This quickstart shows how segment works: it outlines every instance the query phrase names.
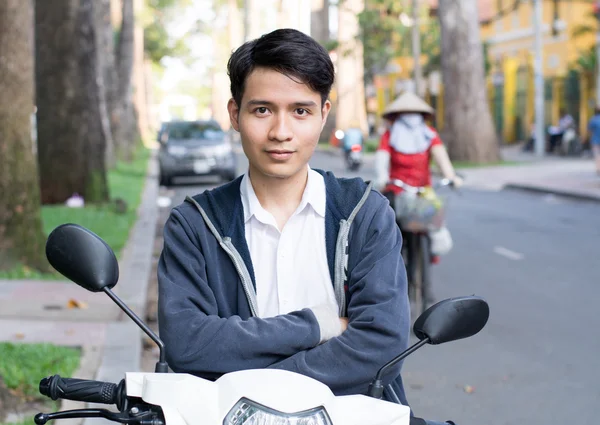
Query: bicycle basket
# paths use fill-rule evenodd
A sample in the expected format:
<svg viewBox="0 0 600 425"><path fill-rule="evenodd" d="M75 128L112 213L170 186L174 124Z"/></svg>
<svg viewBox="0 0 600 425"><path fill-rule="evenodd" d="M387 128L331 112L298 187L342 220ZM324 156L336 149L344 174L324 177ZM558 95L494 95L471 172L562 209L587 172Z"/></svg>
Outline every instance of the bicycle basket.
<svg viewBox="0 0 600 425"><path fill-rule="evenodd" d="M439 229L443 226L444 216L444 203L435 193L432 188L421 194L415 194L404 191L394 197L394 209L396 213L396 218L402 229L414 232L426 231Z"/></svg>

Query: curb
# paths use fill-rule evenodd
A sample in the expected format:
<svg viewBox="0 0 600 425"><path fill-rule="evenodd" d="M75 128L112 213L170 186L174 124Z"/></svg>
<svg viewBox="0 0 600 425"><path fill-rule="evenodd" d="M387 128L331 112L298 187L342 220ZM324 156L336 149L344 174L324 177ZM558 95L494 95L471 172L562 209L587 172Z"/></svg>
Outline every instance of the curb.
<svg viewBox="0 0 600 425"><path fill-rule="evenodd" d="M144 321L146 307L147 291L150 273L152 269L152 252L154 244L156 222L158 215L158 206L156 200L159 188L158 183L158 163L156 150L152 150L146 174L146 180L142 195L140 204L137 211L138 217L132 229L123 252L123 257L120 263L120 274L119 283L114 290L124 302ZM95 374L95 380L117 383L124 378L126 372L136 372L141 370L142 339L143 331L122 312L118 321L109 323L100 361ZM103 419L89 418L84 421L84 425L94 425L107 422ZM89 403L88 408L101 407Z"/></svg>
<svg viewBox="0 0 600 425"><path fill-rule="evenodd" d="M595 202L600 202L600 195L596 195L572 192L572 191L557 189L546 188L542 187L524 184L508 183L510 184L506 184L501 188L504 190L516 190L526 192L542 194L550 194L567 198L575 200L579 200Z"/></svg>

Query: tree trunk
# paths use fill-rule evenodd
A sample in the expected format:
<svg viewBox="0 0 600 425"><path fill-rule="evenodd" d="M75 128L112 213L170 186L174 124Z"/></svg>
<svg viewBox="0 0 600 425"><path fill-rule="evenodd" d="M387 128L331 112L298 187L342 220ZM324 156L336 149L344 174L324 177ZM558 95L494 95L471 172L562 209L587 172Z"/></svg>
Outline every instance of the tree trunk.
<svg viewBox="0 0 600 425"><path fill-rule="evenodd" d="M452 159L481 163L497 162L500 158L499 149L488 102L485 77L483 51L478 20L477 0L445 0L439 2L438 12L441 29L441 60L444 91L444 124L442 135Z"/></svg>
<svg viewBox="0 0 600 425"><path fill-rule="evenodd" d="M144 39L144 29L141 20L134 20L134 53L133 76L133 88L135 115L137 119L136 134L134 141L136 148L142 138L143 141L148 139L150 126L148 107L148 100L146 94L146 81L145 62ZM143 12L145 0L134 0L134 16L140 16Z"/></svg>
<svg viewBox="0 0 600 425"><path fill-rule="evenodd" d="M338 12L338 36L339 46L337 50L337 65L338 75L336 76L337 102L336 127L345 130L350 127L360 128L365 136L369 133L366 116L366 108L364 82L364 71L363 46L357 36L360 30L358 20L358 14L364 10L365 0L345 0L344 5Z"/></svg>
<svg viewBox="0 0 600 425"><path fill-rule="evenodd" d="M311 5L311 36L317 40L320 44L324 45L330 41L329 16L329 0L312 0Z"/></svg>
<svg viewBox="0 0 600 425"><path fill-rule="evenodd" d="M122 5L122 17L120 33L117 48L118 90L118 102L117 151L118 158L128 161L132 159L135 145L137 138L137 122L131 120L136 116L133 110L132 81L134 58L134 13L133 0L123 0Z"/></svg>
<svg viewBox="0 0 600 425"><path fill-rule="evenodd" d="M102 96L99 91L103 85L98 57L98 49L94 16L94 0L36 0L36 62L38 125L38 155L42 200L44 204L62 203L74 193L78 193L88 202L94 203L108 201L105 161L106 139L107 135L102 113Z"/></svg>
<svg viewBox="0 0 600 425"><path fill-rule="evenodd" d="M115 66L115 51L114 32L111 17L111 0L97 0L96 9L96 15L99 40L99 49L104 87L101 91L105 96L105 102L106 108L103 110L105 131L108 130L106 153L106 162L107 168L114 168L116 163L115 142L115 129L118 112L116 99L117 93L117 72Z"/></svg>
<svg viewBox="0 0 600 425"><path fill-rule="evenodd" d="M411 8L412 12L413 22L411 30L411 38L413 61L413 76L415 84L415 92L420 97L424 97L424 88L421 62L421 48L420 39L421 35L420 28L420 15L419 0L412 0Z"/></svg>
<svg viewBox="0 0 600 425"><path fill-rule="evenodd" d="M0 269L10 269L18 263L44 271L49 269L44 253L45 237L43 233L40 212L40 196L34 144L32 138L32 118L34 111L34 59L33 2L20 0L1 0L0 5L0 74Z"/></svg>

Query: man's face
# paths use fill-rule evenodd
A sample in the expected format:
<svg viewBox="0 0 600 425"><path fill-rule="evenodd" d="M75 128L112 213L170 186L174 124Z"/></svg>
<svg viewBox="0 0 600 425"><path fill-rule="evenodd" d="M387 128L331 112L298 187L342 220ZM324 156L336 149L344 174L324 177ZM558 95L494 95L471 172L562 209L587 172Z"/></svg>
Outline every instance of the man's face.
<svg viewBox="0 0 600 425"><path fill-rule="evenodd" d="M240 133L244 151L249 160L251 175L260 174L265 177L283 179L292 177L305 170L308 162L314 151L332 104L328 100L321 108L321 95L306 85L295 81L283 74L267 68L256 68L247 78L243 96L239 107L232 98L227 105L233 128Z"/></svg>

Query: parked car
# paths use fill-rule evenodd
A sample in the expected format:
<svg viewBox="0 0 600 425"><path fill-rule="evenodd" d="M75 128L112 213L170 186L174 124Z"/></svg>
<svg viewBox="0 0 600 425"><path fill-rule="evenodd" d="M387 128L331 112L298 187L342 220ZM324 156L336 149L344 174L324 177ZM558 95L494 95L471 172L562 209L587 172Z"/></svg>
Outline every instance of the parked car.
<svg viewBox="0 0 600 425"><path fill-rule="evenodd" d="M208 120L206 121L172 121L163 123L158 134L158 140L160 144L159 155L160 177L160 184L166 186L171 185L174 177L217 175L227 182L236 178L236 159L230 142L226 134L216 121Z"/></svg>

